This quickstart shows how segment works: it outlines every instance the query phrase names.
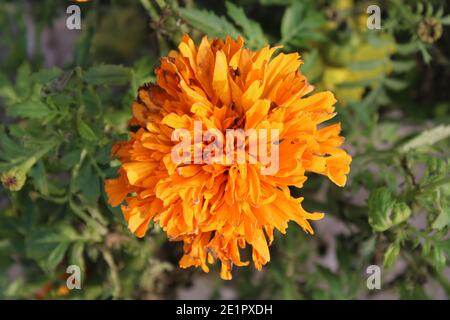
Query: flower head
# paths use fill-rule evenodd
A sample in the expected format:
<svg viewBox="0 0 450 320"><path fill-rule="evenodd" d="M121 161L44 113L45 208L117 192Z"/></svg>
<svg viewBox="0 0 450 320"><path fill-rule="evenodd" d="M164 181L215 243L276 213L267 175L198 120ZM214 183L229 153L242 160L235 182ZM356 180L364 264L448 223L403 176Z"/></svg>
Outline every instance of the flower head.
<svg viewBox="0 0 450 320"><path fill-rule="evenodd" d="M178 48L162 59L156 71L157 84L146 85L139 89L138 96L132 107L133 115L130 124L140 129L130 134L130 141L116 143L112 151L122 163L118 178L106 181L106 189L111 205L116 206L124 202L121 208L130 230L139 237L144 236L151 220L159 224L171 240L184 242L184 255L179 262L182 268L193 266L200 267L206 272L216 258L222 262L221 275L222 279L231 279L231 266L246 266L250 261L241 261L241 249L250 244L254 266L259 269L271 259L268 247L273 241L274 228L285 234L289 221L295 221L305 232L314 233L308 220L320 220L324 214L306 212L301 205L302 200L291 197L288 186L302 187L307 179L306 172L312 172L324 175L340 187L345 185L351 157L340 147L344 141L339 124L324 126L324 122L334 117L335 97L329 92L310 94L313 88L299 70L302 61L297 53L273 55L278 48L266 47L254 52L244 47L243 39L210 40L204 36L198 48L188 36L184 36ZM228 129L278 130L279 135L275 142L268 138L257 146L267 148L269 155L277 151L279 155L278 169L270 174L260 174L269 164L253 154L246 135L241 144L245 153L245 162L230 163L223 161L207 161L204 156L200 162L174 162L172 152L181 139L174 141L175 132L180 129L193 134L189 140L188 161L205 151L217 140L194 139L200 121L200 134L212 129L225 134ZM232 145L239 144L233 140Z"/></svg>
<svg viewBox="0 0 450 320"><path fill-rule="evenodd" d="M20 191L26 183L27 178L27 174L30 169L37 161L36 157L30 157L22 163L12 168L5 172L1 173L0 180L3 185L5 189L12 191Z"/></svg>
<svg viewBox="0 0 450 320"><path fill-rule="evenodd" d="M419 23L417 31L418 36L421 41L425 43L431 44L435 42L441 38L443 31L443 27L439 20L433 17L428 17Z"/></svg>

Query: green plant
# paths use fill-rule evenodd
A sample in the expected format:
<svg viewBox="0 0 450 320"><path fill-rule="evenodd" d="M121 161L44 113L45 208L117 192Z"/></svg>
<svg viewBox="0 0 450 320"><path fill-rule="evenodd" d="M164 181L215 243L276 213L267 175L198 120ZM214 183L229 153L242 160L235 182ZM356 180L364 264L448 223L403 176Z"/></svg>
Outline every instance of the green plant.
<svg viewBox="0 0 450 320"><path fill-rule="evenodd" d="M243 36L251 48L282 44L285 51L299 51L306 60L300 70L322 88L337 91L339 111L347 146L354 159L347 189L339 190L320 178L301 191L306 208L326 213L331 225L316 223L317 237L309 238L292 226L287 236L278 238L272 250L272 262L261 272L242 270L229 284L216 280L217 274L206 278L214 288L210 297L219 297L224 286L231 287L238 298L327 299L367 298L376 293L366 288L366 267L373 264L383 267L382 293L392 291L402 298L437 298L427 285L438 285L446 296L450 296L449 266L450 246L448 235L450 223L450 105L447 87L450 76L448 30L448 2L438 0L419 3L401 0L383 1L380 5L383 13L382 30L368 31L359 22L364 20L367 1L295 1L291 0L193 1L157 0L94 2L82 8L88 12L70 60L65 66L44 68L46 51L38 45L63 8L61 2L47 0L40 2L3 1L0 6L0 173L3 186L0 190L0 298L174 298L187 286L201 277L201 272L181 270L176 265L181 248L169 242L156 225L144 239L137 239L128 231L121 213L107 204L102 181L114 176L119 162L110 156L112 142L125 139L132 102L141 84L154 81L153 68L186 32L197 38L206 33L209 37ZM120 41L112 45L108 18L125 10L138 20L133 27L137 34L114 34ZM82 290L63 291L68 264L80 265L83 272ZM35 24L33 48L27 40L27 20L31 17ZM118 30L126 27L130 19L114 19ZM436 27L430 39L422 30ZM291 193L298 197L301 190L292 187Z"/></svg>

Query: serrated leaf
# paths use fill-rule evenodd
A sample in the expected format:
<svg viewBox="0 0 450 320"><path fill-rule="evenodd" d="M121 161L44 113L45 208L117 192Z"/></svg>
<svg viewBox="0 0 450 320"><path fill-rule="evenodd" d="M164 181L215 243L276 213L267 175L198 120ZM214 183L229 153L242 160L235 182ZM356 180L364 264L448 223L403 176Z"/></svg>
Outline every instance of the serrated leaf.
<svg viewBox="0 0 450 320"><path fill-rule="evenodd" d="M319 69L319 72L322 72L323 67L322 66L322 62L320 59L319 52L317 49L313 49L310 53L309 51L308 54L303 65L301 67L302 72L306 75L310 77L311 77L309 73L318 72L314 69Z"/></svg>
<svg viewBox="0 0 450 320"><path fill-rule="evenodd" d="M45 271L51 273L63 258L72 239L76 237L74 230L67 226L57 230L48 228L36 230L26 237L26 253L28 257L36 260Z"/></svg>
<svg viewBox="0 0 450 320"><path fill-rule="evenodd" d="M21 160L25 160L30 154L29 150L26 150L20 142L12 139L4 130L0 130L0 159L7 161L14 162L18 162Z"/></svg>
<svg viewBox="0 0 450 320"><path fill-rule="evenodd" d="M80 160L81 150L77 149L74 149L64 154L64 155L61 160L62 164L63 164L65 169L70 169L74 167Z"/></svg>
<svg viewBox="0 0 450 320"><path fill-rule="evenodd" d="M368 202L369 216L369 223L376 232L382 232L390 228L393 224L393 223L390 217L395 202L390 191L386 187L382 187L377 189L370 194Z"/></svg>
<svg viewBox="0 0 450 320"><path fill-rule="evenodd" d="M7 105L11 105L20 101L21 99L17 93L16 92L12 85L2 85L4 86L0 86L0 97L2 97Z"/></svg>
<svg viewBox="0 0 450 320"><path fill-rule="evenodd" d="M442 229L450 224L450 209L448 208L446 208L442 210L441 209L440 213L433 223L432 226L433 229L441 230Z"/></svg>
<svg viewBox="0 0 450 320"><path fill-rule="evenodd" d="M382 187L377 189L370 194L368 202L369 214L369 223L375 231L380 232L386 231L393 226L401 223L407 220L411 214L411 210L407 204L403 202L397 202L387 187Z"/></svg>
<svg viewBox="0 0 450 320"><path fill-rule="evenodd" d="M395 60L390 62L392 62L392 67L394 72L405 72L410 70L416 66L416 61L412 60Z"/></svg>
<svg viewBox="0 0 450 320"><path fill-rule="evenodd" d="M100 195L100 181L98 175L94 173L91 165L87 162L82 166L78 175L76 179L75 178L75 183L76 189L80 191L88 204L94 204L98 199Z"/></svg>
<svg viewBox="0 0 450 320"><path fill-rule="evenodd" d="M396 44L396 48L398 53L402 55L409 55L419 51L419 43L417 42L408 42L404 44Z"/></svg>
<svg viewBox="0 0 450 320"><path fill-rule="evenodd" d="M40 101L35 101L29 100L27 101L21 102L13 105L8 109L8 113L10 116L26 118L31 119L44 119L49 117L53 115L54 113L46 104Z"/></svg>
<svg viewBox="0 0 450 320"><path fill-rule="evenodd" d="M450 15L449 15L442 17L440 20L441 24L446 25L450 25Z"/></svg>
<svg viewBox="0 0 450 320"><path fill-rule="evenodd" d="M406 203L402 202L398 202L394 204L392 212L392 219L393 225L396 225L401 223L405 221L409 218L411 214L411 210L409 206Z"/></svg>
<svg viewBox="0 0 450 320"><path fill-rule="evenodd" d="M429 240L425 239L422 245L422 255L424 256L428 256L431 250L431 244Z"/></svg>
<svg viewBox="0 0 450 320"><path fill-rule="evenodd" d="M89 127L89 125L80 118L77 122L77 127L79 135L84 139L89 141L93 141L97 140L97 137L93 130Z"/></svg>
<svg viewBox="0 0 450 320"><path fill-rule="evenodd" d="M94 85L121 85L130 82L131 78L131 73L130 69L119 65L101 65L92 67L86 72L84 76L84 80L88 83Z"/></svg>
<svg viewBox="0 0 450 320"><path fill-rule="evenodd" d="M325 39L321 33L315 32L325 21L324 17L321 13L311 9L310 2L304 2L296 1L286 9L281 22L281 32L282 38L280 42L286 44L293 43L291 44L299 45L303 44L305 40L310 39L320 41Z"/></svg>
<svg viewBox="0 0 450 320"><path fill-rule="evenodd" d="M54 67L50 69L43 69L36 73L32 76L33 80L41 84L47 84L47 83L57 79L58 78L63 74L62 70L56 67Z"/></svg>
<svg viewBox="0 0 450 320"><path fill-rule="evenodd" d="M44 165L42 161L38 161L37 163L30 172L30 176L33 178L33 182L35 186L35 187L40 193L44 195L48 195L49 193L49 187L46 173Z"/></svg>
<svg viewBox="0 0 450 320"><path fill-rule="evenodd" d="M422 55L422 57L425 63L428 64L431 62L432 58L432 57L428 50L427 46L426 46L422 43L418 43L419 49Z"/></svg>
<svg viewBox="0 0 450 320"><path fill-rule="evenodd" d="M392 243L388 248L384 255L384 266L387 268L391 267L396 261L400 252L400 245L397 243Z"/></svg>
<svg viewBox="0 0 450 320"><path fill-rule="evenodd" d="M17 72L16 83L16 90L19 94L20 96L24 98L28 98L29 95L31 90L31 84L32 86L30 74L31 76L31 69L29 64L27 63L23 63L19 68Z"/></svg>
<svg viewBox="0 0 450 320"><path fill-rule="evenodd" d="M294 0L260 0L260 3L263 5L287 5L291 4Z"/></svg>
<svg viewBox="0 0 450 320"><path fill-rule="evenodd" d="M233 38L237 38L240 34L238 30L225 18L221 16L220 17L210 11L206 10L201 10L189 8L182 8L179 9L181 17L186 20L195 28L205 33L212 37L222 37L230 36Z"/></svg>
<svg viewBox="0 0 450 320"><path fill-rule="evenodd" d="M377 76L375 77L373 77L365 79L353 81L351 81L339 83L337 87L340 88L346 88L350 89L353 88L357 88L371 86L371 85L380 81L384 78L383 77Z"/></svg>
<svg viewBox="0 0 450 320"><path fill-rule="evenodd" d="M450 125L447 126L441 125L434 128L423 132L418 135L399 147L399 151L403 153L420 148L426 146L430 146L446 138L450 137Z"/></svg>
<svg viewBox="0 0 450 320"><path fill-rule="evenodd" d="M243 9L237 6L232 3L227 1L226 4L227 12L229 16L236 24L242 28L244 36L248 41L249 47L254 48L259 48L267 44L268 42L260 25L256 22L248 18L245 13Z"/></svg>
<svg viewBox="0 0 450 320"><path fill-rule="evenodd" d="M383 82L386 87L390 89L395 91L399 91L403 90L407 87L409 83L407 81L403 81L398 79L390 78L385 78Z"/></svg>
<svg viewBox="0 0 450 320"><path fill-rule="evenodd" d="M83 94L83 100L84 104L86 107L84 111L87 118L93 118L99 114L102 114L103 105L102 105L100 97L92 91L88 91Z"/></svg>
<svg viewBox="0 0 450 320"><path fill-rule="evenodd" d="M106 164L110 162L111 158L111 151L112 147L110 143L108 143L99 149L95 156L95 160L99 163L102 164Z"/></svg>
<svg viewBox="0 0 450 320"><path fill-rule="evenodd" d="M45 266L46 266L48 272L53 272L61 261L62 261L69 246L69 242L60 242L50 253L47 258Z"/></svg>
<svg viewBox="0 0 450 320"><path fill-rule="evenodd" d="M431 251L431 256L433 264L436 268L437 269L439 270L445 267L446 263L446 257L444 251L441 247L437 246L434 246Z"/></svg>
<svg viewBox="0 0 450 320"><path fill-rule="evenodd" d="M356 72L365 71L373 69L378 68L386 64L388 62L384 59L380 59L378 60L370 60L354 61L349 63L348 67L352 70Z"/></svg>
<svg viewBox="0 0 450 320"><path fill-rule="evenodd" d="M450 186L443 186L437 189L435 195L436 193L435 206L437 207L439 214L433 223L432 226L433 229L441 230L450 224Z"/></svg>
<svg viewBox="0 0 450 320"><path fill-rule="evenodd" d="M428 156L426 162L426 171L425 173L427 178L440 177L441 177L446 174L449 170L450 169L449 165L448 160L441 159L437 157L433 156Z"/></svg>

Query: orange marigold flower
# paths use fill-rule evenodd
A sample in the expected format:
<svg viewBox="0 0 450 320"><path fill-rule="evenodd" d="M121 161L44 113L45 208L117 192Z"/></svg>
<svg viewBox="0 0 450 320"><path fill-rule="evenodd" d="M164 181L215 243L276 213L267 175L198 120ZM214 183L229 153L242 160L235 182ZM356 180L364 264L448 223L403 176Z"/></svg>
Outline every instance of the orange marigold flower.
<svg viewBox="0 0 450 320"><path fill-rule="evenodd" d="M132 132L130 141L117 143L112 151L122 163L117 179L107 180L105 185L111 205L116 206L124 202L121 208L130 230L139 237L144 237L150 221L158 223L171 240L184 242L184 255L180 261L181 268L200 267L207 273L215 258L222 262L221 275L222 279L231 279L231 266L246 266L250 262L241 260L240 252L247 244L251 245L254 266L259 269L271 259L268 246L272 243L274 228L284 234L291 219L309 233L314 233L309 221L323 218L323 213L308 213L301 206L302 198L296 199L291 197L288 186L302 187L307 178L305 174L309 171L327 176L338 186L345 186L351 158L341 147L344 140L340 135L340 124L325 126L322 123L334 117L335 98L330 91L309 95L313 89L299 69L302 62L298 53L273 55L278 48L266 47L256 52L245 48L243 39L211 40L204 36L198 48L188 36L184 36L178 48L162 59L156 71L157 84L146 85L139 89L138 96L132 107L133 115L130 124L139 128L136 132ZM266 165L259 160L242 163L209 163L204 160L197 164L173 162L172 151L177 142L172 139L176 129L185 129L195 134L195 121L201 121L200 130L216 129L223 133L228 129L279 129L279 141L267 142L269 149L277 145L279 154L279 169L273 175L262 175L259 170ZM201 152L208 146L203 141L192 145L192 153ZM246 159L250 158L247 136L245 141Z"/></svg>

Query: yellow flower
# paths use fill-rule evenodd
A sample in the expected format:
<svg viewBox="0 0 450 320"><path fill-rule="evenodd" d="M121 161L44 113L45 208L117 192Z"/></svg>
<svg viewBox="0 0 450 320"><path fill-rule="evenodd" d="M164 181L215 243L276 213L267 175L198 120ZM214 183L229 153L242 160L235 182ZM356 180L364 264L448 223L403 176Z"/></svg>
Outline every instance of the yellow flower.
<svg viewBox="0 0 450 320"><path fill-rule="evenodd" d="M301 206L302 199L291 198L288 186L302 187L307 179L306 172L312 172L324 175L340 187L345 185L351 157L340 148L344 140L340 135L340 124L324 126L324 122L335 116L334 107L336 100L331 92L322 92L311 95L313 88L299 70L302 61L297 53L273 55L278 48L265 47L256 52L246 49L242 38L224 40L203 38L198 48L188 36L184 36L177 51L171 51L167 57L162 58L156 73L157 83L140 87L137 99L132 106L133 114L130 124L140 128L130 135L130 141L116 143L113 152L122 163L117 179L107 180L105 185L111 205L117 206L125 201L121 208L130 230L140 237L144 236L151 221L158 223L172 241L184 241L184 255L179 262L182 268L193 266L200 267L207 273L215 258L222 262L221 275L222 279L231 279L232 266L246 266L250 262L241 260L240 251L250 244L254 266L259 269L271 259L268 246L272 243L274 228L285 234L289 221L295 221L305 232L314 233L309 221L323 218L323 213L308 213ZM266 147L274 152L276 144L279 154L279 169L273 175L264 175L259 172L265 164L259 159L250 162L252 155L246 146L246 163L208 163L203 159L199 164L173 162L172 152L177 143L172 136L179 128L195 134L195 123L201 121L201 132L214 129L225 134L226 129L280 130L279 141L266 141ZM192 144L192 155L203 151L210 145L202 141Z"/></svg>

